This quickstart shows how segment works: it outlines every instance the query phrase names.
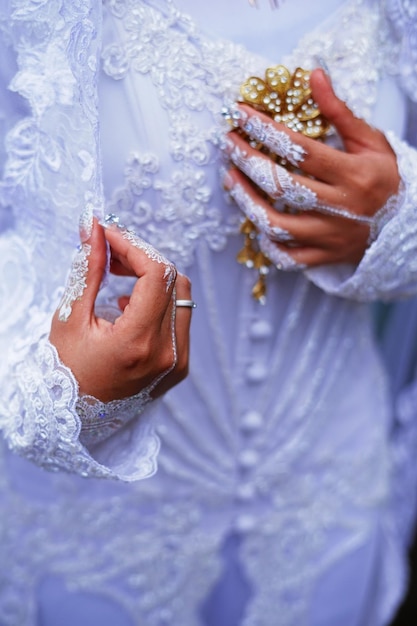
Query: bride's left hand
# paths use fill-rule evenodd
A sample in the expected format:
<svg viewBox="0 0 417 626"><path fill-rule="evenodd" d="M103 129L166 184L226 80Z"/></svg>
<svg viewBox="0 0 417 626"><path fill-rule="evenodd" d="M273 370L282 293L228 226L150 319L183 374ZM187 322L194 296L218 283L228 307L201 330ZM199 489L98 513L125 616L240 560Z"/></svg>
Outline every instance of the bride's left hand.
<svg viewBox="0 0 417 626"><path fill-rule="evenodd" d="M400 181L395 154L384 135L361 119L357 118L335 94L328 77L322 70L313 70L310 81L313 96L324 116L337 131L343 143L344 151L335 148L291 130L248 106L239 105L240 115L239 125L254 139L263 143L271 152L285 158L302 173L291 173L251 146L241 135L232 131L227 136L225 150L234 166L225 173L223 183L242 210L268 239L268 248L289 256L294 265L307 266L336 263L359 263L367 247L372 217L398 192ZM265 193L294 210L290 214L277 211L265 198Z"/></svg>

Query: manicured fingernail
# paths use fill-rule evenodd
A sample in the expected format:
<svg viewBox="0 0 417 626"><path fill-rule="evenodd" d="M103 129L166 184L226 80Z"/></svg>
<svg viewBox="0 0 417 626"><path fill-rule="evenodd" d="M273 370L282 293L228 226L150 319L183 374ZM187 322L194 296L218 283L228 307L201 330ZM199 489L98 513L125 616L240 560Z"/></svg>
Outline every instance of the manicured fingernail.
<svg viewBox="0 0 417 626"><path fill-rule="evenodd" d="M323 57L319 56L316 56L315 59L318 65L323 71L327 78L330 83L332 82L331 79L330 70L326 62Z"/></svg>
<svg viewBox="0 0 417 626"><path fill-rule="evenodd" d="M222 166L220 168L220 176L222 183L223 186L226 191L230 191L233 187L234 185L233 177L231 175L229 170Z"/></svg>
<svg viewBox="0 0 417 626"><path fill-rule="evenodd" d="M226 147L226 138L229 131L228 130L226 131L222 129L215 129L217 130L212 133L212 138L213 144L219 148L220 150L224 151Z"/></svg>
<svg viewBox="0 0 417 626"><path fill-rule="evenodd" d="M225 135L223 143L220 147L221 151L228 155L232 152L235 146L234 142L231 140L230 135Z"/></svg>
<svg viewBox="0 0 417 626"><path fill-rule="evenodd" d="M80 239L81 243L86 243L90 238L92 233L93 225L93 205L88 202L86 206L80 215L79 222L79 229Z"/></svg>

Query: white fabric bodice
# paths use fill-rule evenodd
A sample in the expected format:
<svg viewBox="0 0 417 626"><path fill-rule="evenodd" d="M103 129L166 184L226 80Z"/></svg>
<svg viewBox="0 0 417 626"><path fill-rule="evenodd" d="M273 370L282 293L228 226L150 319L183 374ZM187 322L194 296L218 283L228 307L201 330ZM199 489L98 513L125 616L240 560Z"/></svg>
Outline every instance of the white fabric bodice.
<svg viewBox="0 0 417 626"><path fill-rule="evenodd" d="M14 534L7 547L26 565L11 565L9 597L13 612L19 615L19 583L30 600L24 623L32 624L34 570L59 572L75 588L104 593L122 603L135 623L151 626L199 624L198 611L221 569L220 548L227 537L237 534L241 541L240 560L254 592L248 604L243 626L275 626L277 606L282 624L320 624L322 609L311 596L325 574L358 547L387 535L383 512L389 498L392 455L388 438L392 417L385 379L372 339L367 306L343 296L364 299L378 288L369 279L371 269L337 268L295 274L270 271L267 306L261 308L249 295L255 277L234 260L242 241L237 232L239 213L226 199L218 180L220 160L215 140L223 101L236 95L239 84L250 74L263 72L268 62L314 67L319 56L327 63L337 91L356 112L401 136L404 122L404 101L397 84L385 74L395 47L376 2L334 0L307 6L300 0L288 0L273 14L265 4L257 13L244 3L236 21L237 0L222 8L220 2L205 3L201 9L189 0L179 0L178 7L191 12L186 18L171 1L114 0L105 3L100 85L100 119L105 209L116 213L190 275L198 308L193 315L190 377L147 413L156 422L162 443L157 475L133 485L84 481L66 476L44 477L31 469L37 485L34 491L24 462L11 459L12 478L3 477L3 491ZM376 614L368 624L380 625L398 597L403 569L395 560L399 546L383 558L382 577L391 567L399 581L376 594ZM112 297L129 287L112 281L101 297ZM60 258L67 257L74 237L70 224L65 224L66 242ZM375 246L365 261L372 268L383 252ZM138 440L124 439L125 452L134 455ZM415 289L398 281L387 295ZM32 215L21 229L26 234L38 218ZM260 48L253 34L266 25ZM71 533L59 540L63 524L71 525ZM316 31L324 13L330 17L325 27ZM283 28L284 36L274 43L276 28ZM30 549L38 537L42 544L41 550ZM79 155L86 172L89 155ZM73 208L66 213L69 223L77 211ZM397 255L407 256L400 245ZM391 107L384 105L389 92Z"/></svg>

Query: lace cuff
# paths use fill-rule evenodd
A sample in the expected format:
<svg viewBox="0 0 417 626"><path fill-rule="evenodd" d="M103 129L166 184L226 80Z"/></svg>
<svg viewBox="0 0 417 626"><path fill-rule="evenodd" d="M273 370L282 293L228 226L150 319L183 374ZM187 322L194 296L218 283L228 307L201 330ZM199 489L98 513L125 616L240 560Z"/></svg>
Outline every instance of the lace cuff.
<svg viewBox="0 0 417 626"><path fill-rule="evenodd" d="M328 293L361 301L386 300L408 296L417 292L417 151L406 143L395 137L393 133L387 133L387 137L397 157L398 168L402 182L400 193L376 214L374 225L371 231L371 243L360 263L356 268L350 265L338 265L317 267L305 271L305 275L314 283Z"/></svg>
<svg viewBox="0 0 417 626"><path fill-rule="evenodd" d="M17 362L6 383L1 409L1 426L10 448L44 468L53 471L63 470L90 477L112 478L127 481L133 481L150 476L156 472L156 459L159 449L159 440L151 428L149 415L134 420L150 400L148 394L142 394L126 400L104 404L90 397L78 398L78 385L72 373L60 360L56 350L46 338L34 345L24 360ZM100 433L102 421L104 431Z"/></svg>
<svg viewBox="0 0 417 626"><path fill-rule="evenodd" d="M123 426L129 422L143 411L145 407L152 399L149 394L149 388L132 397L121 400L117 400L107 403L102 402L92 396L84 395L79 396L76 406L76 409L81 421L80 441L87 447L93 446L107 439Z"/></svg>

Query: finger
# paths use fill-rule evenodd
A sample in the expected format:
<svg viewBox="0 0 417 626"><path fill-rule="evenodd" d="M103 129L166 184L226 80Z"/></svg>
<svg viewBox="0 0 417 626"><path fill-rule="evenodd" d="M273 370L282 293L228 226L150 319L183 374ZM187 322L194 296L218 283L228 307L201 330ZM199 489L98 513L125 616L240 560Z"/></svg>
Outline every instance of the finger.
<svg viewBox="0 0 417 626"><path fill-rule="evenodd" d="M129 303L130 299L130 296L125 295L118 298L117 303L118 301L118 305L121 311L125 311L124 310Z"/></svg>
<svg viewBox="0 0 417 626"><path fill-rule="evenodd" d="M289 163L309 175L317 179L330 184L335 184L339 181L341 172L346 172L351 165L349 158L345 153L330 146L287 128L283 124L279 124L266 115L246 105L239 105L236 109L235 117L236 123L249 137L250 144L257 143L255 147L259 149L259 143L266 147L273 154L279 157L278 163L285 166ZM236 133L230 133L229 137L233 139Z"/></svg>
<svg viewBox="0 0 417 626"><path fill-rule="evenodd" d="M263 198L239 170L234 169L224 173L224 185L245 215L263 232L273 241L283 243L287 246L313 246L325 249L343 249L347 238L347 231L353 241L366 241L369 235L369 225L353 220L348 221L343 217L328 215L312 211L295 215L278 211Z"/></svg>
<svg viewBox="0 0 417 626"><path fill-rule="evenodd" d="M192 315L192 309L188 307L177 307L175 310L175 328L176 360L174 369L168 376L163 378L152 393L153 398L159 396L166 392L173 384L173 380L177 383L184 379L188 373L190 344L190 326ZM185 275L177 274L175 293L175 300L191 300L191 285L189 280ZM175 306L174 301L171 302Z"/></svg>
<svg viewBox="0 0 417 626"><path fill-rule="evenodd" d="M336 249L328 249L316 247L301 247L290 251L295 262L300 265L306 267L314 267L322 265L345 263L356 265L361 261L366 245L362 247L358 245L353 247L349 253L344 248Z"/></svg>
<svg viewBox="0 0 417 626"><path fill-rule="evenodd" d="M365 149L376 149L383 144L383 137L380 132L373 128L362 119L356 117L344 102L335 95L329 76L321 69L316 69L311 73L310 82L313 97L317 103L322 113L331 124L335 127L342 139L347 152L352 154L361 152Z"/></svg>
<svg viewBox="0 0 417 626"><path fill-rule="evenodd" d="M157 323L161 324L167 312L176 278L176 271L174 265L168 261L165 257L135 234L130 231L113 226L105 230L105 235L114 253L125 267L130 267L138 278L131 293L129 301L118 321L119 325L128 326L134 335L138 335L144 327Z"/></svg>
<svg viewBox="0 0 417 626"><path fill-rule="evenodd" d="M345 191L338 187L294 173L290 174L287 169L275 163L266 155L253 148L238 135L234 135L227 140L225 149L233 163L270 197L281 202L282 208L286 205L300 211L315 209L324 210L329 207L344 209L348 203L349 199Z"/></svg>
<svg viewBox="0 0 417 626"><path fill-rule="evenodd" d="M110 272L115 275L120 276L136 276L135 272L130 268L126 267L126 265L119 259L115 255L114 251L111 251L110 268Z"/></svg>
<svg viewBox="0 0 417 626"><path fill-rule="evenodd" d="M176 322L175 329L177 342L178 360L178 365L179 369L183 369L186 363L188 366L189 346L189 334L193 308L189 307L176 307ZM187 300L192 301L191 292L191 283L188 277L178 273L176 282L175 297L176 300Z"/></svg>
<svg viewBox="0 0 417 626"><path fill-rule="evenodd" d="M79 324L91 321L94 316L94 305L104 274L107 262L107 250L106 243L102 228L94 218L87 229L85 218L80 229L80 233L82 240L73 261L62 300L58 308L58 320L62 322L73 322Z"/></svg>

